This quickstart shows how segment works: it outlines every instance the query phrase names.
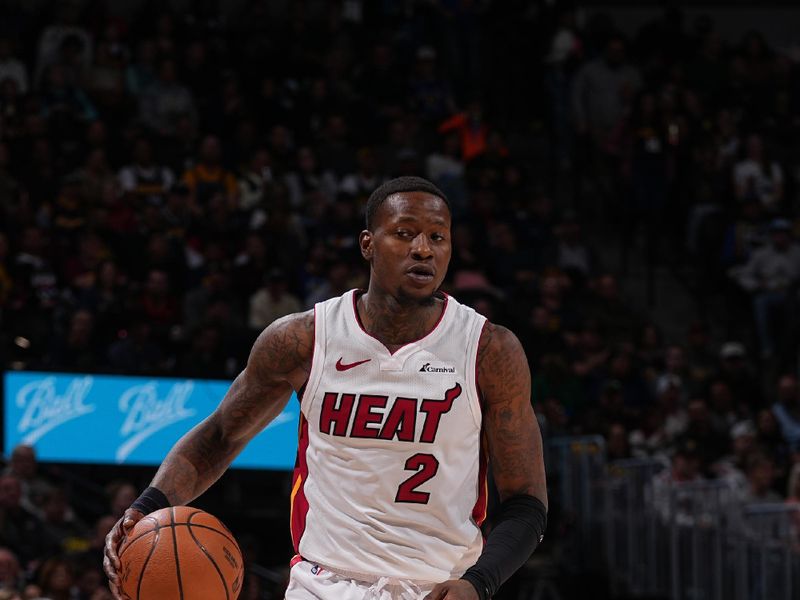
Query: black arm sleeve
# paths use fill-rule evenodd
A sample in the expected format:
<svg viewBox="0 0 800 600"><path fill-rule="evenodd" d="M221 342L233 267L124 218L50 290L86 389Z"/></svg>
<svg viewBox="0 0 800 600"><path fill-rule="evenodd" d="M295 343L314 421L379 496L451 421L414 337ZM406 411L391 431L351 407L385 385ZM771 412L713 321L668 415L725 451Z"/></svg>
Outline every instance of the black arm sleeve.
<svg viewBox="0 0 800 600"><path fill-rule="evenodd" d="M500 512L495 526L488 536L482 553L477 562L465 572L462 577L474 586L481 600L487 600L496 593L499 587L525 563L541 541L546 528L547 518L547 511L541 500L529 495L516 495L505 500L500 507Z"/></svg>
<svg viewBox="0 0 800 600"><path fill-rule="evenodd" d="M146 515L151 513L157 510L171 506L170 502L162 491L157 488L150 486L132 503L131 508L138 510Z"/></svg>

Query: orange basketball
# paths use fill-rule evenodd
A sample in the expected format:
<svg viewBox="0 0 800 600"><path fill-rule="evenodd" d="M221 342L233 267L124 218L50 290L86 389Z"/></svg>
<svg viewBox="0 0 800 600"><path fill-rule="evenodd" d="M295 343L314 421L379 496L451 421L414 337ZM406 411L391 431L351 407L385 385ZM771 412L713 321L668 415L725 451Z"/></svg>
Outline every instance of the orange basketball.
<svg viewBox="0 0 800 600"><path fill-rule="evenodd" d="M232 534L215 516L198 509L186 506L176 506L155 511L138 522L121 547L119 553L121 586L124 598L132 600L234 600L238 597L243 581L243 562L240 549Z"/></svg>

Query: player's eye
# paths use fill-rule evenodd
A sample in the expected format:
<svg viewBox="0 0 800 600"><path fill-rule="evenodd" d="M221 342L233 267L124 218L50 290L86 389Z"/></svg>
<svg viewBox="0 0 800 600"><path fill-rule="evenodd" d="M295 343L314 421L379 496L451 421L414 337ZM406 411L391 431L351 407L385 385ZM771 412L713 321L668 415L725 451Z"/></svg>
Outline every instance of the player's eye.
<svg viewBox="0 0 800 600"><path fill-rule="evenodd" d="M435 241L444 241L445 239L444 235L443 235L439 233L435 233L430 237Z"/></svg>
<svg viewBox="0 0 800 600"><path fill-rule="evenodd" d="M412 233L410 231L406 230L399 230L395 233L400 237L405 238L409 238L413 237Z"/></svg>

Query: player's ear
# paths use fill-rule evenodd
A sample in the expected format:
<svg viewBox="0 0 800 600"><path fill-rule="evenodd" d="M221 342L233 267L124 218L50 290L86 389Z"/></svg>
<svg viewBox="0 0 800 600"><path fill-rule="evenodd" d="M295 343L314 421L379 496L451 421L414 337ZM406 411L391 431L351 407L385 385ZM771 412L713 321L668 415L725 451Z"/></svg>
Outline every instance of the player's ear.
<svg viewBox="0 0 800 600"><path fill-rule="evenodd" d="M359 244L362 256L367 260L371 260L373 255L373 247L372 242L373 240L371 232L367 230L363 230L359 235Z"/></svg>

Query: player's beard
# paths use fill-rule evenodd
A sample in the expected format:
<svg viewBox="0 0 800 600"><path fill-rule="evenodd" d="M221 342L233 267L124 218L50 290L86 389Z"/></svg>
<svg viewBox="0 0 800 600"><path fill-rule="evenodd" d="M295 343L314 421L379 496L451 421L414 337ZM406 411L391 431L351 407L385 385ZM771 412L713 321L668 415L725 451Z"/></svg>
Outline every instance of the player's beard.
<svg viewBox="0 0 800 600"><path fill-rule="evenodd" d="M414 297L406 294L402 288L398 288L396 299L399 304L405 308L420 307L428 307L434 305L436 301L436 296L438 289L433 292L429 295L421 298L419 297Z"/></svg>

